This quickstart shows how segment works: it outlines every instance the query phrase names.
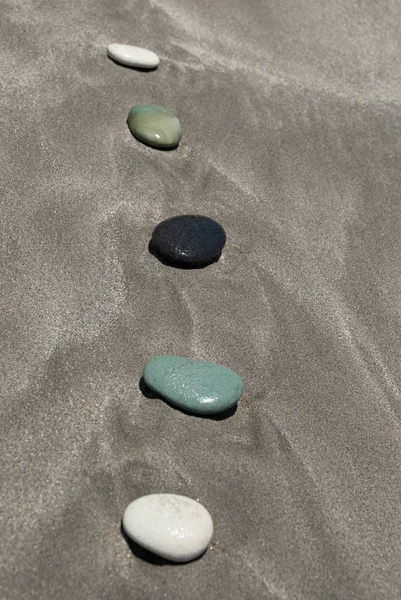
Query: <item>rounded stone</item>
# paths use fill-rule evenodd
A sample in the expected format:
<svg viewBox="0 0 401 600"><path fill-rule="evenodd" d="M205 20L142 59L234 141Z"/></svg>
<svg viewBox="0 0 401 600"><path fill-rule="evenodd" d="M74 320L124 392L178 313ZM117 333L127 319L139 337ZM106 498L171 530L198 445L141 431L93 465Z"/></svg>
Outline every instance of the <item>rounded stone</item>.
<svg viewBox="0 0 401 600"><path fill-rule="evenodd" d="M226 367L209 362L168 355L156 355L147 361L144 369L143 378L147 387L176 406L188 412L203 415L219 413L227 410L235 406L243 394L243 382L239 375L234 371Z"/></svg>
<svg viewBox="0 0 401 600"><path fill-rule="evenodd" d="M205 216L195 215L183 215L170 218L160 223L152 233L151 246L156 252L169 261L178 265L192 267L200 266L210 262L219 256L226 242L226 234L222 226L212 219Z"/></svg>
<svg viewBox="0 0 401 600"><path fill-rule="evenodd" d="M121 64L132 67L139 67L145 69L151 69L157 67L160 61L158 55L149 50L135 46L113 43L108 46L108 54L112 59Z"/></svg>
<svg viewBox="0 0 401 600"><path fill-rule="evenodd" d="M150 146L163 149L170 148L177 146L182 136L182 130L180 122L173 111L157 105L137 105L130 110L128 117L128 124L131 131L136 138L142 142Z"/></svg>
<svg viewBox="0 0 401 600"><path fill-rule="evenodd" d="M132 540L148 550L168 560L176 562L188 562L198 557L207 549L213 534L213 523L210 514L201 504L190 498L184 496L172 494L151 494L140 498L129 504L124 513L123 520L123 526L125 531Z"/></svg>

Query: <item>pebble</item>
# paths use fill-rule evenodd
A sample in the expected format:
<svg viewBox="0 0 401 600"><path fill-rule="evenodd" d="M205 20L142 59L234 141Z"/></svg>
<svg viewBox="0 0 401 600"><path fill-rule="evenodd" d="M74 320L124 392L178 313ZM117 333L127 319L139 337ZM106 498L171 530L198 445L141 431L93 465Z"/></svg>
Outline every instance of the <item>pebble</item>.
<svg viewBox="0 0 401 600"><path fill-rule="evenodd" d="M181 139L182 135L182 128L180 122L172 110L156 105L137 105L130 110L127 121L130 129L134 136L142 142L150 146L163 149L176 147Z"/></svg>
<svg viewBox="0 0 401 600"><path fill-rule="evenodd" d="M152 233L151 245L156 252L169 261L181 266L193 267L205 265L219 256L226 242L226 234L222 226L212 219L204 216L196 215L183 215L170 218L160 223Z"/></svg>
<svg viewBox="0 0 401 600"><path fill-rule="evenodd" d="M160 61L158 56L152 51L139 47L123 44L113 43L108 46L108 54L112 59L121 64L132 67L138 67L146 69L152 69L158 66Z"/></svg>
<svg viewBox="0 0 401 600"><path fill-rule="evenodd" d="M188 562L199 556L207 549L213 534L213 523L210 514L201 504L190 498L184 496L172 494L151 494L140 498L130 503L124 512L123 521L124 530L132 540L146 549L168 560L175 562Z"/></svg>
<svg viewBox="0 0 401 600"><path fill-rule="evenodd" d="M149 388L176 406L188 412L203 415L219 413L228 410L238 402L243 392L243 383L239 375L229 368L208 362L169 355L156 355L147 362L144 369L143 378Z"/></svg>

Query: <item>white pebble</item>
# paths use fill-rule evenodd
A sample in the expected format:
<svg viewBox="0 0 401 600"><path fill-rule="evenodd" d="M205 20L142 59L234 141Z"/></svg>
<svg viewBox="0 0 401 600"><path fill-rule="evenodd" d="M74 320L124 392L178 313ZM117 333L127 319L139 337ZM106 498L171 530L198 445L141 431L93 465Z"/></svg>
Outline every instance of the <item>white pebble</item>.
<svg viewBox="0 0 401 600"><path fill-rule="evenodd" d="M131 539L146 549L166 559L176 562L188 562L199 556L207 549L213 534L213 523L209 512L199 503L194 500L184 496L172 494L152 494L140 498L129 504L124 513L123 520L123 528Z"/></svg>
<svg viewBox="0 0 401 600"><path fill-rule="evenodd" d="M160 61L158 55L149 50L134 46L114 43L113 43L108 46L108 55L116 61L122 64L133 67L152 68L157 67Z"/></svg>

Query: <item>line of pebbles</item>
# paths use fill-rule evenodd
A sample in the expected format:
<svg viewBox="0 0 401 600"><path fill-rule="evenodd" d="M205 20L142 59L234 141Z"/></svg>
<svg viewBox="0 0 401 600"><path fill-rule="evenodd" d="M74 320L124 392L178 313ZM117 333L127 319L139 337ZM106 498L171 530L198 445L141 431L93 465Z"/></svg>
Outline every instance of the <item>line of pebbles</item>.
<svg viewBox="0 0 401 600"><path fill-rule="evenodd" d="M135 543L165 559L175 562L188 562L198 557L206 551L213 536L213 524L211 516L204 506L197 501L181 495L160 493L143 496L130 503L124 512L123 525L125 532ZM205 416L232 410L243 394L243 383L239 375L229 368L208 362L170 355L157 355L149 359L144 368L143 379L147 387L173 405L186 412ZM178 215L163 221L154 229L149 246L150 252L162 261L174 266L184 268L204 267L218 260L226 241L226 234L222 226L209 217L198 215ZM151 147L161 149L172 149L178 146L182 136L181 122L171 110L157 105L148 104L133 106L128 115L128 125L135 138ZM108 46L108 56L116 62L131 67L143 69L155 69L159 64L159 57L153 52L139 47L113 43Z"/></svg>

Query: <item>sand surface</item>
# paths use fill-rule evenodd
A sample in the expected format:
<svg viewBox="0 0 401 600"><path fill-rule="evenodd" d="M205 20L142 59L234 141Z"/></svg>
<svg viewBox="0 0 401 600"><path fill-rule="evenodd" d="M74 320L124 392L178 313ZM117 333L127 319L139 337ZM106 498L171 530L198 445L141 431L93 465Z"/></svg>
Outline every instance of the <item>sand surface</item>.
<svg viewBox="0 0 401 600"><path fill-rule="evenodd" d="M397 0L0 0L1 131L0 412L0 596L2 600L260 600L392 600L401 598L401 120L401 3ZM215 519L214 547L199 561L179 567L154 562L127 544L119 529L125 505L142 494L171 491L200 499ZM139 382L145 361L155 353L170 353L218 362L236 370L245 380L245 394L236 413L223 421L190 417L141 392ZM201 270L178 270L163 264L147 251L151 233L158 221L182 213L206 214L226 228L228 241L220 261ZM176 110L185 132L178 150L163 153L136 142L125 123L130 107L142 103L156 103ZM160 68L147 74L119 66L106 57L110 42L130 43L152 49L161 56Z"/></svg>

